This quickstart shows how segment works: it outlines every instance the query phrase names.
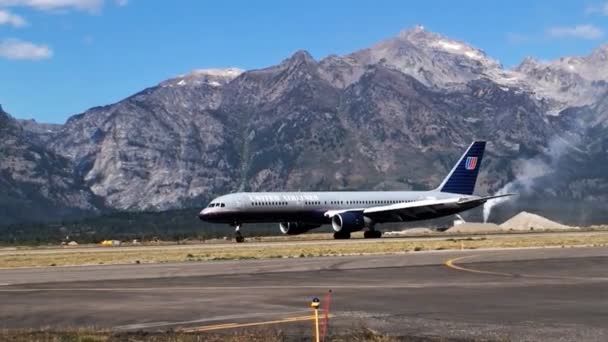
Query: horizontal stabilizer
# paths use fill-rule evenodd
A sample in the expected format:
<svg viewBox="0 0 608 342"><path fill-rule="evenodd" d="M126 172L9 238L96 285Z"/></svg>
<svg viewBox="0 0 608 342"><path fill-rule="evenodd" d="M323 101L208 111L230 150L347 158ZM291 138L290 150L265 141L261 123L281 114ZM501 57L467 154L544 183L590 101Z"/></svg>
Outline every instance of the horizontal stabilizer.
<svg viewBox="0 0 608 342"><path fill-rule="evenodd" d="M470 199L463 201L459 202L463 204L468 203L477 203L475 202L482 204L490 200L495 199L507 197L512 196L514 196L518 194L514 194L510 193L508 194L504 194L498 195L488 196L477 198Z"/></svg>

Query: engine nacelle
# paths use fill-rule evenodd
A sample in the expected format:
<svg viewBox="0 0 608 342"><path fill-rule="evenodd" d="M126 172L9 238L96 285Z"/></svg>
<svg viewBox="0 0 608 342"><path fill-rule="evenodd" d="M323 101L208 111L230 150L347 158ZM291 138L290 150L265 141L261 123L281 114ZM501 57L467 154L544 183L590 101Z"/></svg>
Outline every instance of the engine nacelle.
<svg viewBox="0 0 608 342"><path fill-rule="evenodd" d="M299 222L281 222L279 225L280 229L283 234L292 235L297 235L305 233L314 228L320 227L320 225L311 224L307 223Z"/></svg>
<svg viewBox="0 0 608 342"><path fill-rule="evenodd" d="M355 232L363 229L366 224L364 215L360 212L346 212L337 214L332 217L332 227L335 232L339 232L348 233Z"/></svg>

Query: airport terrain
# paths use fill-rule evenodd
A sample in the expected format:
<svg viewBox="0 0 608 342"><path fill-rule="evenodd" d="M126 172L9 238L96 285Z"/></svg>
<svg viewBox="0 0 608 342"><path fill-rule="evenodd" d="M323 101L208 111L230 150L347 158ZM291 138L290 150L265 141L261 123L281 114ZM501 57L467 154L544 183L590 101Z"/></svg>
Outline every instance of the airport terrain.
<svg viewBox="0 0 608 342"><path fill-rule="evenodd" d="M0 269L0 300L3 304L0 314L0 329L63 329L86 328L107 329L114 332L175 330L208 333L231 334L235 331L257 327L274 327L293 337L309 337L311 328L309 302L314 295L323 298L331 288L330 333L337 333L363 327L394 336L422 338L499 341L530 341L541 340L564 341L605 341L608 337L607 318L608 296L608 248L552 248L433 251L391 255L348 256L324 258L280 259L74 267Z"/></svg>
<svg viewBox="0 0 608 342"><path fill-rule="evenodd" d="M293 238L281 237L252 238L245 244L236 245L229 241L217 240L204 243L194 243L175 245L160 245L105 247L99 245L26 248L0 248L0 268L91 265L129 264L209 261L281 258L299 258L323 256L390 254L408 254L426 250L474 249L487 248L557 247L576 246L603 246L608 244L608 230L588 231L568 230L531 233L503 232L472 234L464 234L436 233L429 236L417 235L402 237L390 237L379 239L365 239L357 238L343 242L334 241L329 234L308 234Z"/></svg>

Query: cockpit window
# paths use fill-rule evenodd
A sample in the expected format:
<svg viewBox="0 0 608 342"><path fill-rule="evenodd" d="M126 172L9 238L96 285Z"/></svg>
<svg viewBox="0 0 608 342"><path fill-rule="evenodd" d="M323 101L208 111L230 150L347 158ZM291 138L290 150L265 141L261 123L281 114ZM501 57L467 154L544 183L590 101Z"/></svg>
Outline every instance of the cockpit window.
<svg viewBox="0 0 608 342"><path fill-rule="evenodd" d="M225 207L225 204L224 203L220 203L221 208L222 207Z"/></svg>
<svg viewBox="0 0 608 342"><path fill-rule="evenodd" d="M210 207L214 207L215 205L215 203L211 203L207 206Z"/></svg>

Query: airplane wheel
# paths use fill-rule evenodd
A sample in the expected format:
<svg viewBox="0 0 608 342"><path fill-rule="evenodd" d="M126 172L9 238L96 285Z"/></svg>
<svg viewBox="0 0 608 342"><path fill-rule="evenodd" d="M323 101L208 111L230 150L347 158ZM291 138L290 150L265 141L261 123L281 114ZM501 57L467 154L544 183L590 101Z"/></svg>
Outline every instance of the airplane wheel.
<svg viewBox="0 0 608 342"><path fill-rule="evenodd" d="M334 234L334 239L350 239L351 235L350 233L341 233L337 232L335 233Z"/></svg>
<svg viewBox="0 0 608 342"><path fill-rule="evenodd" d="M369 239L375 238L379 238L382 236L382 232L375 230L371 230L369 231L365 231L364 234L364 238Z"/></svg>
<svg viewBox="0 0 608 342"><path fill-rule="evenodd" d="M245 241L245 239L240 232L237 231L235 235L235 240L237 243L241 243Z"/></svg>

